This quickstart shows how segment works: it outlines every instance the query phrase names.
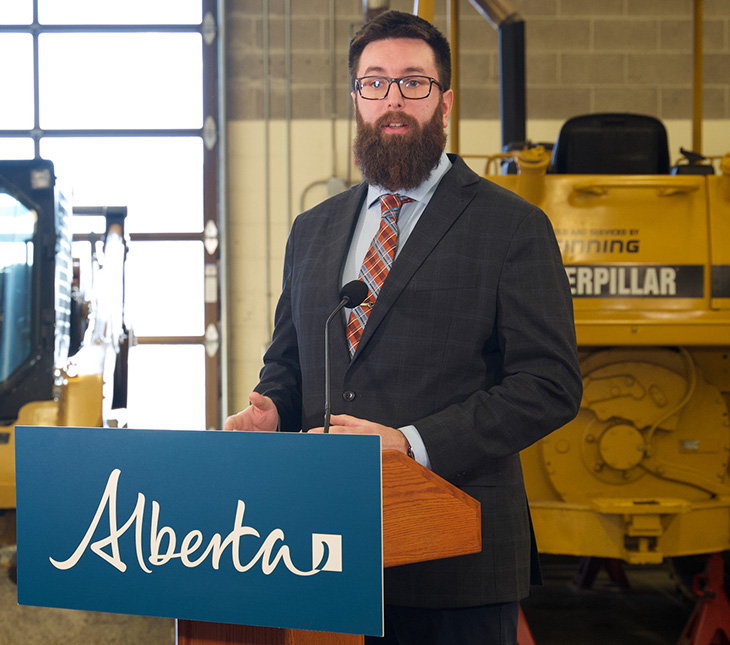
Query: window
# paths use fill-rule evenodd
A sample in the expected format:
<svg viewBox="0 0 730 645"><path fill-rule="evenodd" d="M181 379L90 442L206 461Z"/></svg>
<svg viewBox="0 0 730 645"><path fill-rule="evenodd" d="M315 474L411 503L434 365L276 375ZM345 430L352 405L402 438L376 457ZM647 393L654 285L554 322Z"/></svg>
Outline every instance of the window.
<svg viewBox="0 0 730 645"><path fill-rule="evenodd" d="M0 229L3 233L0 237L0 382L6 381L24 361L28 359L31 349L31 295L32 291L31 274L34 254L33 241L37 218L37 213L30 209L14 196L6 192L7 188L0 183Z"/></svg>
<svg viewBox="0 0 730 645"><path fill-rule="evenodd" d="M0 159L28 159L39 157L52 161L59 186L76 210L127 206L125 231L128 241L125 287L125 319L138 341L129 354L128 423L133 428L202 428L219 426L218 391L219 358L217 340L220 315L217 294L218 166L218 91L202 91L215 86L218 78L217 3L212 0L126 0L122 3L96 0L19 0L0 4L0 59L13 62L3 66L2 95L13 99L0 101ZM77 250L90 233L104 233L97 226L104 218L74 217L71 224Z"/></svg>

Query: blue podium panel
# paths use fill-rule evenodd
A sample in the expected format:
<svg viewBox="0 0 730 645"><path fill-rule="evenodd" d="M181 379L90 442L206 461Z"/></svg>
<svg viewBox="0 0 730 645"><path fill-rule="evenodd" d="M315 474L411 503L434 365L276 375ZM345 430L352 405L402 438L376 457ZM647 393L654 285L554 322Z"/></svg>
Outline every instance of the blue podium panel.
<svg viewBox="0 0 730 645"><path fill-rule="evenodd" d="M202 431L175 431L17 426L16 437L18 600L19 604L168 617L205 621L372 635L382 635L382 514L380 437Z"/></svg>

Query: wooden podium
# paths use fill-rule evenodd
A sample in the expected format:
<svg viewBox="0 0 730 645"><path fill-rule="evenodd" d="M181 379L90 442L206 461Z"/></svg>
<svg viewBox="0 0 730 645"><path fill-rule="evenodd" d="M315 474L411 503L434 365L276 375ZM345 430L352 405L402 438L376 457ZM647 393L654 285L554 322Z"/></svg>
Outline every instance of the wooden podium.
<svg viewBox="0 0 730 645"><path fill-rule="evenodd" d="M388 567L479 552L481 547L480 503L405 455L396 451L382 452L383 506L383 546L384 566ZM362 645L364 637L360 635L341 634L288 629L176 620L176 643L182 645Z"/></svg>

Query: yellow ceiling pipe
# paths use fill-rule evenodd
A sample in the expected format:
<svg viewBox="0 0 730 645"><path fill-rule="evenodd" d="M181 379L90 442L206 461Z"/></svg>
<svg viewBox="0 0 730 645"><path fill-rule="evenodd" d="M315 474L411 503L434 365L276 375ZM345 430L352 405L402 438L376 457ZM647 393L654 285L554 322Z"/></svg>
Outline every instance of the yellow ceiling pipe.
<svg viewBox="0 0 730 645"><path fill-rule="evenodd" d="M413 10L413 14L417 15L429 22L433 23L435 11L435 0L414 0Z"/></svg>
<svg viewBox="0 0 730 645"><path fill-rule="evenodd" d="M451 52L451 59L452 73L451 86L454 91L454 96L451 114L450 145L451 151L458 154L460 151L460 105L458 89L460 85L458 57L459 29L459 17L458 0L449 0L447 7L447 23L450 35L450 41L453 45Z"/></svg>
<svg viewBox="0 0 730 645"><path fill-rule="evenodd" d="M451 117L450 144L450 150L455 153L459 153L460 144L459 137L459 126L460 120L458 91L459 85L459 67L458 63L459 41L459 19L458 0L447 0L447 24L451 46L451 62L452 72L451 85L454 95ZM433 24L435 15L435 0L414 0L413 13Z"/></svg>
<svg viewBox="0 0 730 645"><path fill-rule="evenodd" d="M702 129L703 107L703 0L694 0L693 29L693 117L692 140L692 150L698 154L702 154Z"/></svg>

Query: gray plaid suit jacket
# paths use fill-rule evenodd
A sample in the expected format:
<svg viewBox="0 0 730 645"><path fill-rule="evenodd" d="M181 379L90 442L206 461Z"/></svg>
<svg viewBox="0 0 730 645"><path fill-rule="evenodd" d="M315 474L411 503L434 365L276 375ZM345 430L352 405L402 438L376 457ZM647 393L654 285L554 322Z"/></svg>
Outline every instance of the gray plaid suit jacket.
<svg viewBox="0 0 730 645"><path fill-rule="evenodd" d="M331 332L332 412L349 414L394 427L414 424L422 435L434 472L482 502L483 550L478 554L387 569L385 580L386 603L427 607L461 607L516 600L526 595L539 570L518 452L574 418L580 404L582 384L577 355L571 297L559 250L549 221L541 210L472 172L458 156L449 155L453 162L394 264L376 302L353 360L348 357L344 318L335 319ZM274 333L256 390L275 400L285 432L323 426L323 331L326 318L338 302L342 268L367 186L361 184L301 214L293 225L287 245L282 293L277 308Z"/></svg>

